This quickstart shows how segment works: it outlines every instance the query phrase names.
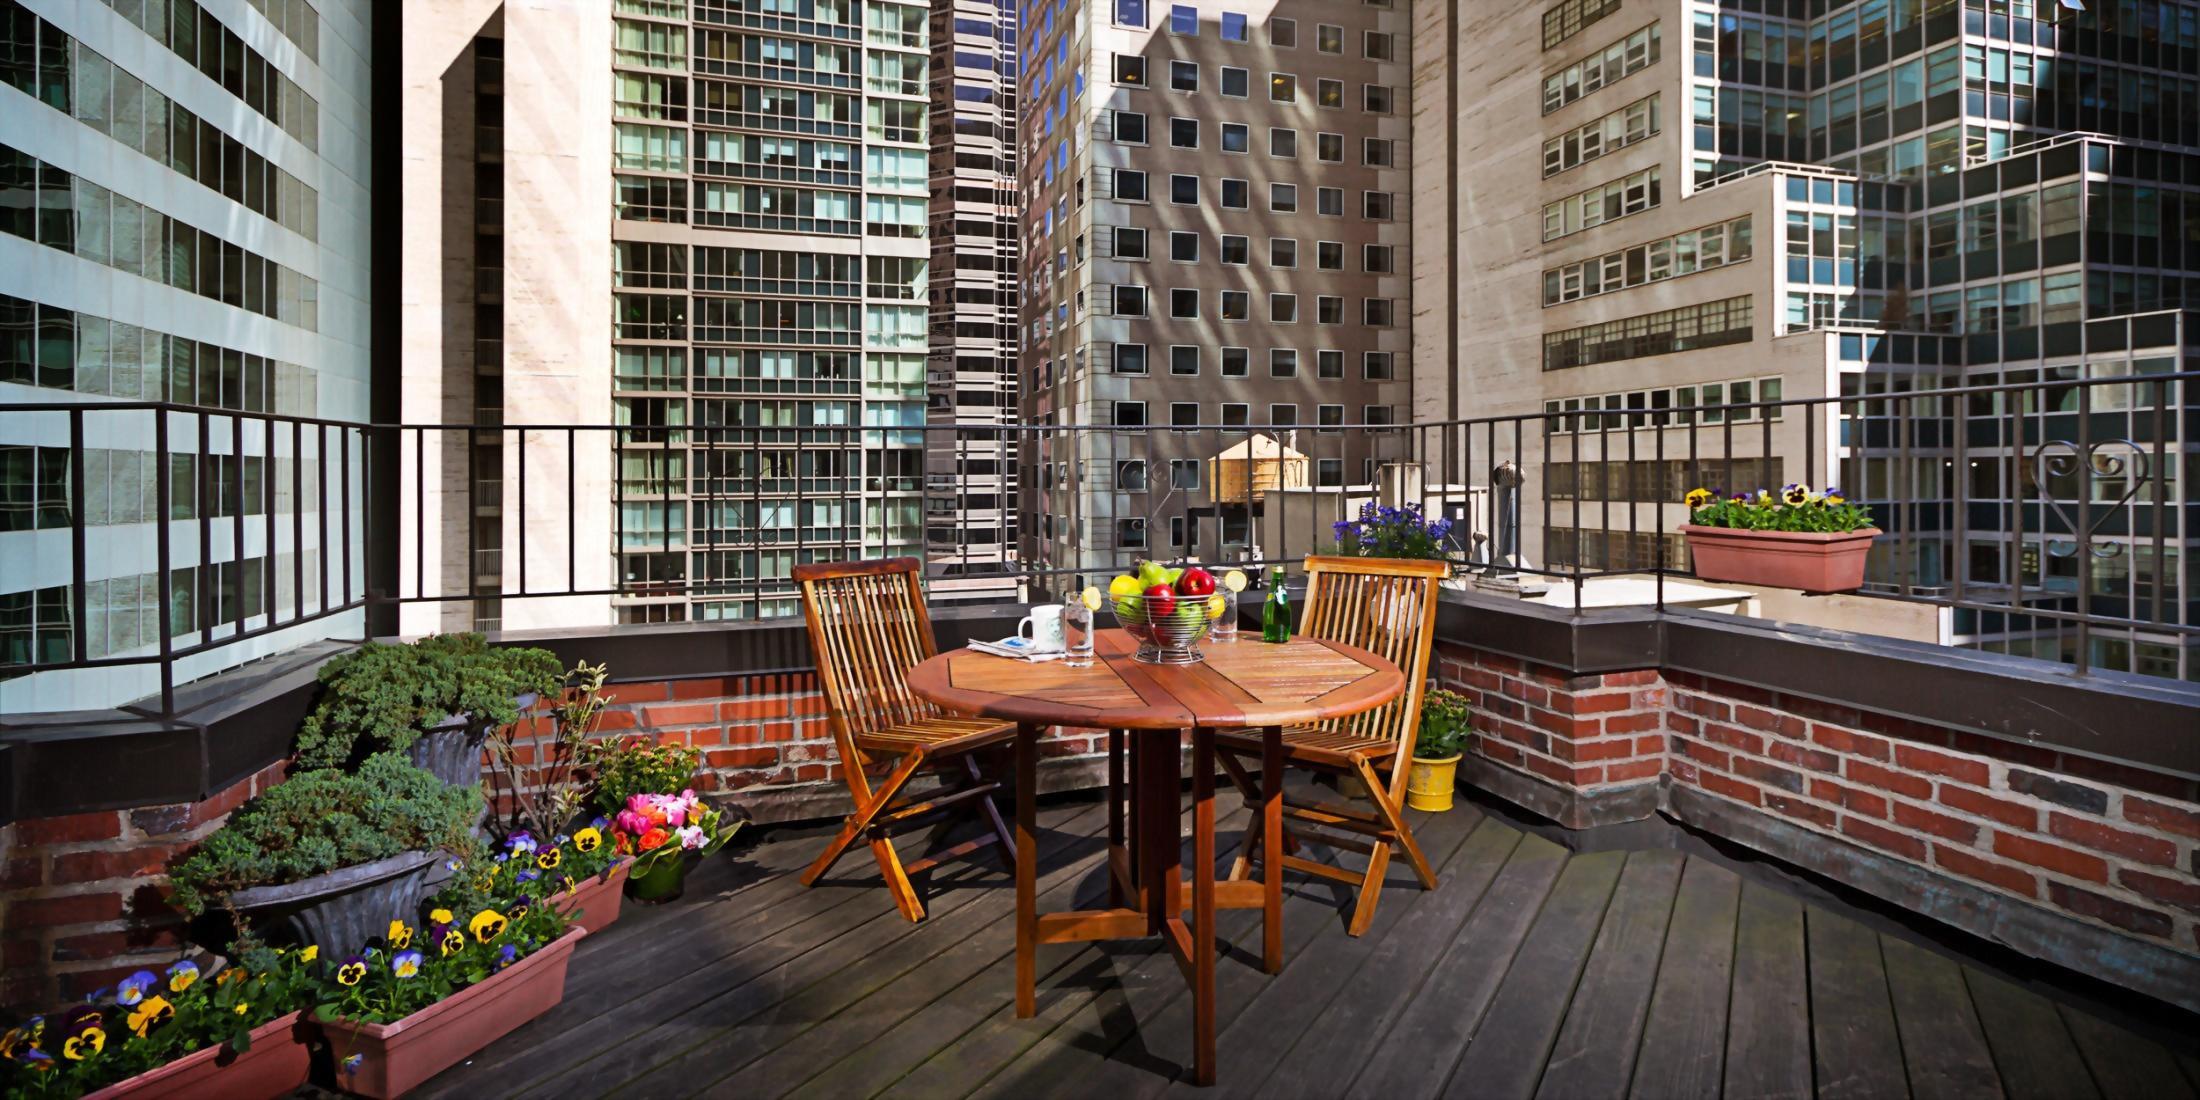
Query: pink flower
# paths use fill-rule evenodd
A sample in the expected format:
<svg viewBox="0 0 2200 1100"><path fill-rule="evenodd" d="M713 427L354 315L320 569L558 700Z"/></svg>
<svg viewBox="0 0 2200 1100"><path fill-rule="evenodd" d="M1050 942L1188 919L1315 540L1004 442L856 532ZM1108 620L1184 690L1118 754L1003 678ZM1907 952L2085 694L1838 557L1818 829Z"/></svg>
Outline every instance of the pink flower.
<svg viewBox="0 0 2200 1100"><path fill-rule="evenodd" d="M702 847L705 841L704 832L699 826L688 826L677 830L681 845L685 849L694 849Z"/></svg>
<svg viewBox="0 0 2200 1100"><path fill-rule="evenodd" d="M649 818L644 814L632 809L619 812L617 819L619 829L630 834L641 834L647 832L651 826Z"/></svg>
<svg viewBox="0 0 2200 1100"><path fill-rule="evenodd" d="M660 801L659 806L663 813L666 824L677 829L686 823L688 807L686 803L676 798L666 796Z"/></svg>

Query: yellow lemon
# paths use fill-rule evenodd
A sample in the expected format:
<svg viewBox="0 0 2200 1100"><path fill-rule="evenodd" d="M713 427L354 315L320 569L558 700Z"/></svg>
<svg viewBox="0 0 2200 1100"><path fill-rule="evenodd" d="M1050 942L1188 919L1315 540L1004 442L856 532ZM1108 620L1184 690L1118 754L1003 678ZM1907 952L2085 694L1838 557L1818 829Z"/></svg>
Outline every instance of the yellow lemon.
<svg viewBox="0 0 2200 1100"><path fill-rule="evenodd" d="M1222 578L1223 586L1233 593L1239 593L1244 591L1248 583L1246 575L1242 571L1235 569L1230 569Z"/></svg>
<svg viewBox="0 0 2200 1100"><path fill-rule="evenodd" d="M1087 586L1081 594L1080 599L1084 607L1092 611L1098 611L1102 605L1102 597L1098 588L1094 586Z"/></svg>
<svg viewBox="0 0 2200 1100"><path fill-rule="evenodd" d="M1140 579L1134 575L1125 574L1118 576L1111 581L1108 590L1108 595L1119 598L1138 595L1143 591L1145 586L1141 584Z"/></svg>
<svg viewBox="0 0 2200 1100"><path fill-rule="evenodd" d="M1217 595L1210 598L1207 604L1208 617L1212 620L1219 619L1225 613L1226 601L1224 597Z"/></svg>

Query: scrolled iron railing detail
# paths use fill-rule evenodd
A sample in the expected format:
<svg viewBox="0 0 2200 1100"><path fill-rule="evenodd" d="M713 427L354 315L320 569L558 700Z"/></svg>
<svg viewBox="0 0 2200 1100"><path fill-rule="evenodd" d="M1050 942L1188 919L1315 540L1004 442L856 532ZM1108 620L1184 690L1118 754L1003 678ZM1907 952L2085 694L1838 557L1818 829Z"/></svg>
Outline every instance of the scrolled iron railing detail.
<svg viewBox="0 0 2200 1100"><path fill-rule="evenodd" d="M2082 445L2070 440L2055 440L2042 444L2034 453L2038 498L2075 537L2064 541L2043 537L2043 548L2051 557L2066 558L2077 554L2082 544L2094 558L2109 559L2122 555L2122 544L2113 540L2099 541L2095 537L2123 506L2133 501L2153 476L2145 447L2131 439L2117 438ZM2055 479L2077 476L2079 500L2089 502L2094 478L2123 478L2128 467L2131 471L2128 488L2117 500L2100 505L2098 517L2082 524L2055 499L2052 483ZM2104 448L2126 448L2130 454L2105 453Z"/></svg>

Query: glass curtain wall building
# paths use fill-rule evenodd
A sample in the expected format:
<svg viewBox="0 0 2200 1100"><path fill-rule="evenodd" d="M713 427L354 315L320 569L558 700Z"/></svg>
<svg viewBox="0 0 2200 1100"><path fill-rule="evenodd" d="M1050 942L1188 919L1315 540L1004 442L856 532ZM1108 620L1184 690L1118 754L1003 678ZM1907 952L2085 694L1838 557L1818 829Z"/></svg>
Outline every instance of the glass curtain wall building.
<svg viewBox="0 0 2200 1100"><path fill-rule="evenodd" d="M297 429L270 416L368 418L368 57L364 0L269 0L252 4L0 0L0 400L19 407L62 402L166 402L192 410L0 414L0 692L0 713L114 707L161 691L156 667L130 661L175 653L183 680L323 637L360 633L359 612L340 610L364 594L356 517L322 514L349 475L355 503L363 465L355 433ZM108 665L25 675L26 666L67 660ZM90 524L86 539L72 547L71 522ZM164 561L174 595L162 598Z"/></svg>
<svg viewBox="0 0 2200 1100"><path fill-rule="evenodd" d="M2190 383L2145 384L2146 376L2193 369L2200 285L2200 7L2190 3L2033 3L2026 0L1567 0L1511 15L1466 14L1421 39L1450 43L1445 76L1422 93L1458 116L1430 170L1456 179L1454 253L1427 276L1455 280L1453 319L1436 318L1416 360L1419 414L1477 415L1539 409L1560 415L1540 465L1556 501L1548 528L1528 533L1531 559L1619 570L1683 561L1685 542L1613 533L1603 517L1664 510L1666 532L1686 518L1677 498L1695 485L1732 490L1831 481L1874 506L1883 529L1869 575L1884 591L1926 591L2007 605L2008 612L1956 611L1938 639L2115 669L2200 678L2200 654L2146 622L2191 623L2200 611L2200 566L2195 565ZM2129 377L2135 384L2071 389L2047 408L1905 397L1936 386ZM1687 437L1709 430L1738 447L1732 467L1631 470L1623 455L1692 453ZM2135 622L2095 636L2088 655L2052 619L2082 609ZM1858 399L1816 418L1749 403L1813 396ZM2109 546L2080 563L2069 531L2080 517ZM1501 60L1525 51L1542 57L1532 74ZM1541 218L1532 242L1517 231L1523 215Z"/></svg>
<svg viewBox="0 0 2200 1100"><path fill-rule="evenodd" d="M627 594L616 601L621 622L775 618L799 613L789 574L795 562L918 553L923 543L926 358L930 345L930 21L927 6L881 0L618 0L614 7L614 415L624 426L614 473L614 539ZM651 595L648 588L686 583L686 592Z"/></svg>

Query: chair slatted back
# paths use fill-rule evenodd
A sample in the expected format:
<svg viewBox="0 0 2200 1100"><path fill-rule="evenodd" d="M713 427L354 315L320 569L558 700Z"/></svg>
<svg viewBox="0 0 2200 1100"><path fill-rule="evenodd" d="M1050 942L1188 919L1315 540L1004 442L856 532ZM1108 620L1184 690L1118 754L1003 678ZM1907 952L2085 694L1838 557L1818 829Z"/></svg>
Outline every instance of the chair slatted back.
<svg viewBox="0 0 2200 1100"><path fill-rule="evenodd" d="M1305 559L1308 588L1300 634L1357 646L1393 662L1405 674L1406 690L1389 704L1363 713L1322 722L1322 728L1356 737L1391 740L1395 744L1393 788L1402 783L1405 770L1395 767L1416 739L1436 620L1439 582L1450 574L1447 562L1422 560L1312 556Z"/></svg>
<svg viewBox="0 0 2200 1100"><path fill-rule="evenodd" d="M878 561L803 564L792 571L800 590L814 659L836 734L842 738L940 714L936 707L913 694L906 685L907 671L937 651L920 585L921 562L914 557Z"/></svg>

